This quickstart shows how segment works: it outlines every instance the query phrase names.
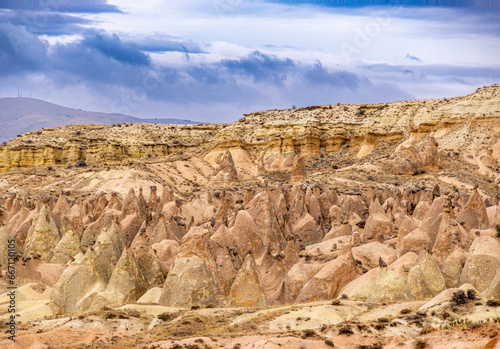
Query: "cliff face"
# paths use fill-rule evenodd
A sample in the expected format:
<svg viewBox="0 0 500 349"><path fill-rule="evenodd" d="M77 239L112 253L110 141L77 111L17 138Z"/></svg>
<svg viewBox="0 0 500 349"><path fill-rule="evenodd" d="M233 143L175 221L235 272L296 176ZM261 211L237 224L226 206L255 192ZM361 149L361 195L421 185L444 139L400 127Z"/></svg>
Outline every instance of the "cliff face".
<svg viewBox="0 0 500 349"><path fill-rule="evenodd" d="M274 110L247 114L237 122L230 124L165 125L150 124L84 125L63 126L28 133L6 143L0 147L0 171L7 171L21 167L74 164L79 160L84 160L89 164L166 156L183 152L205 154L216 149L239 148L258 159L258 165L267 170L291 169L291 162L284 160L288 154L300 153L313 155L333 153L345 148L349 150L349 155L361 159L383 146L404 142L417 145L431 135L437 140L439 151L447 152L461 151L463 157L489 147L492 157L497 160L500 152L499 145L495 142L500 131L500 85L494 85L482 88L469 96L444 99L406 101L382 104L360 105L355 104L316 106L292 110Z"/></svg>

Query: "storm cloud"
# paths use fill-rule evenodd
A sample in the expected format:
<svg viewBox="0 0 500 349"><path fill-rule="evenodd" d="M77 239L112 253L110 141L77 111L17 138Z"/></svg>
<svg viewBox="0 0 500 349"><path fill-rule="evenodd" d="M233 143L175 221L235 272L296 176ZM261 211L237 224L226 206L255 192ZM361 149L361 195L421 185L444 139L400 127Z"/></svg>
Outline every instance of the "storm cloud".
<svg viewBox="0 0 500 349"><path fill-rule="evenodd" d="M399 8L395 7L359 7L356 1L333 4L299 3L294 5L277 2L254 4L236 2L210 8L169 2L154 8L145 3L122 6L101 1L80 2L77 7L69 1L55 1L44 7L22 6L22 2L2 3L0 11L0 88L4 96L14 96L18 89L55 103L87 109L126 113L146 117L176 117L204 121L231 121L240 117L242 113L265 109L349 102L362 103L447 96L470 93L480 86L500 81L500 67L496 59L500 50L500 24L495 19L498 13L475 6L464 8L451 6ZM353 47L352 54L346 55L342 47Z"/></svg>

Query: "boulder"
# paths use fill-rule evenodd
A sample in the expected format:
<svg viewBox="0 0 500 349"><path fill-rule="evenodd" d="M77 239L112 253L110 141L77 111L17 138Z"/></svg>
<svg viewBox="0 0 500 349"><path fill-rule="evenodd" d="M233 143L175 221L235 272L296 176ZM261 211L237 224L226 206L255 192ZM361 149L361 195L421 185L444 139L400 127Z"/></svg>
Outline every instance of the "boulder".
<svg viewBox="0 0 500 349"><path fill-rule="evenodd" d="M413 252L418 254L422 251L426 250L430 250L432 246L432 242L429 236L423 229L417 228L409 234L404 237L401 242L401 246L399 252L398 252L400 256L409 252Z"/></svg>
<svg viewBox="0 0 500 349"><path fill-rule="evenodd" d="M443 291L446 287L445 280L441 272L441 271L432 255L424 251L420 256L418 264L411 269L408 275L408 284L411 294L418 300L426 299L436 295Z"/></svg>
<svg viewBox="0 0 500 349"><path fill-rule="evenodd" d="M344 294L349 297L347 299L362 301L366 301L370 295L373 291L373 287L378 277L380 270L379 266L376 268L372 269L350 282L344 287L343 287L339 293L340 295Z"/></svg>
<svg viewBox="0 0 500 349"><path fill-rule="evenodd" d="M444 261L441 268L442 270L443 276L445 279L446 287L449 288L458 287L460 275L465 264L467 257L467 252L460 248L456 248Z"/></svg>

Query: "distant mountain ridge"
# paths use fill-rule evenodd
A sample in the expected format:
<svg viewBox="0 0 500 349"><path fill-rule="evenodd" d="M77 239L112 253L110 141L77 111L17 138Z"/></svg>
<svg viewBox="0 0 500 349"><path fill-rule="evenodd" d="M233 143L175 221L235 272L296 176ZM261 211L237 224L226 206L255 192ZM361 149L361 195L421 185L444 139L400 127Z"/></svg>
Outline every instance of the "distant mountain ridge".
<svg viewBox="0 0 500 349"><path fill-rule="evenodd" d="M129 123L143 122L148 123L171 124L191 124L198 123L192 121L172 118L164 119L144 119L122 114L84 111L84 110L65 107L34 98L19 97L17 98L0 98L0 142L6 141L14 138L18 135L44 128L74 124L106 124Z"/></svg>

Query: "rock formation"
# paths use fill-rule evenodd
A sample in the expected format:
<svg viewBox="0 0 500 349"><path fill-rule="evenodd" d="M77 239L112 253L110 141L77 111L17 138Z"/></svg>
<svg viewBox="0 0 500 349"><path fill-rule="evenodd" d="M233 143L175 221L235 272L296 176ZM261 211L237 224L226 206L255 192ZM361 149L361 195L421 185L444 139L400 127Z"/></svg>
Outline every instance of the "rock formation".
<svg viewBox="0 0 500 349"><path fill-rule="evenodd" d="M376 304L409 302L411 309L425 300L430 308L458 290L474 288L481 299L500 297L500 248L499 161L500 155L499 124L500 86L489 86L465 97L443 100L400 102L365 107L362 119L359 105L321 106L293 111L271 111L247 114L243 120L232 124L185 125L69 126L46 130L32 143L22 143L34 134L23 135L0 147L0 263L5 271L8 239L16 240L15 264L20 288L33 283L52 288L41 306L48 315L89 317L93 312L124 311L139 305L179 310L203 308L259 308L271 306L304 307L303 303L328 301L328 314L334 314L339 301L351 310L365 307L342 302L346 299ZM271 325L275 332L305 326L298 318L313 317L293 314L293 319ZM70 141L79 127L95 133L93 137ZM168 323L169 315L162 315L146 326ZM102 149L117 155L103 160ZM80 158L88 162L88 167L74 166ZM327 323L317 320L315 329ZM340 314L337 323L348 321ZM6 288L5 272L0 280ZM356 339L362 331L354 327ZM482 140L471 145L470 138Z"/></svg>

